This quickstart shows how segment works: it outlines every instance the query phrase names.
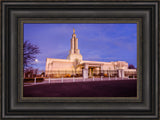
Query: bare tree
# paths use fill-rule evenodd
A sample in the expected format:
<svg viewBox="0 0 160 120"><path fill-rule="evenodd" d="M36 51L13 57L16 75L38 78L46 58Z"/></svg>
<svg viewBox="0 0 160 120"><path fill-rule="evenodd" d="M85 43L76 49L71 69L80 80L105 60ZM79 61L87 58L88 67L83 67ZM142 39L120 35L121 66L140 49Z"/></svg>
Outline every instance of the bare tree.
<svg viewBox="0 0 160 120"><path fill-rule="evenodd" d="M31 67L29 67L26 69L25 70L24 76L25 74L24 78L27 77L28 78L32 78L33 76L33 68Z"/></svg>
<svg viewBox="0 0 160 120"><path fill-rule="evenodd" d="M29 66L35 64L33 62L35 61L36 55L40 53L40 51L38 46L34 45L27 40L26 40L23 45L23 57L24 55L23 60L24 66L24 70L28 68L29 67L31 67Z"/></svg>
<svg viewBox="0 0 160 120"><path fill-rule="evenodd" d="M73 62L73 66L75 70L75 73L77 69L80 62L78 59L75 59L74 64Z"/></svg>
<svg viewBox="0 0 160 120"><path fill-rule="evenodd" d="M36 77L38 73L38 69L35 69L31 67L27 67L29 68L25 69L25 73L23 74L25 74L24 79L26 77L31 78Z"/></svg>

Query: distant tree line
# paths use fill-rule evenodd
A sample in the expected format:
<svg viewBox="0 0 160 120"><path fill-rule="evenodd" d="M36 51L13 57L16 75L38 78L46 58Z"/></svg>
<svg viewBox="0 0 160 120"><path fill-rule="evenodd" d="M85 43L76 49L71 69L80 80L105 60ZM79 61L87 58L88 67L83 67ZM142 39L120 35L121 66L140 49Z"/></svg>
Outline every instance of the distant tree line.
<svg viewBox="0 0 160 120"><path fill-rule="evenodd" d="M136 69L134 65L133 64L129 64L128 69Z"/></svg>

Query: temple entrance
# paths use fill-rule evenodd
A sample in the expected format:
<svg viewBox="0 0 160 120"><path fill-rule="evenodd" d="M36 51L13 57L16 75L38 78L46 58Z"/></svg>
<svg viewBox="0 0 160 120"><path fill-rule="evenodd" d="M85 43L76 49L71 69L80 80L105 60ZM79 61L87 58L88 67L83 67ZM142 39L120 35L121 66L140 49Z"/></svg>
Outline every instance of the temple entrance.
<svg viewBox="0 0 160 120"><path fill-rule="evenodd" d="M89 67L88 72L89 77L93 76L93 70L94 68L93 67Z"/></svg>
<svg viewBox="0 0 160 120"><path fill-rule="evenodd" d="M83 70L83 78L85 78L92 77L96 75L97 77L99 74L100 70L104 70L102 68L102 64L98 64L94 63L95 64L87 63L82 63L84 64L79 64L82 66Z"/></svg>
<svg viewBox="0 0 160 120"><path fill-rule="evenodd" d="M94 66L88 68L88 76L90 77L94 76L95 71L97 67L92 67Z"/></svg>

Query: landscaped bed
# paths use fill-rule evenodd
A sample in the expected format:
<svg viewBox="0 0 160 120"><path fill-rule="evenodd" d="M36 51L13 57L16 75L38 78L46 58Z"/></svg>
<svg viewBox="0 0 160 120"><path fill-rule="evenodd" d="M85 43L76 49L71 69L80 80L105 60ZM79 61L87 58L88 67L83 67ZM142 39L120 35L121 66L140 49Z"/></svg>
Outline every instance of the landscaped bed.
<svg viewBox="0 0 160 120"><path fill-rule="evenodd" d="M35 79L35 78L25 78L24 81L24 83L34 83ZM44 78L36 78L36 83L37 82L43 82L44 80Z"/></svg>

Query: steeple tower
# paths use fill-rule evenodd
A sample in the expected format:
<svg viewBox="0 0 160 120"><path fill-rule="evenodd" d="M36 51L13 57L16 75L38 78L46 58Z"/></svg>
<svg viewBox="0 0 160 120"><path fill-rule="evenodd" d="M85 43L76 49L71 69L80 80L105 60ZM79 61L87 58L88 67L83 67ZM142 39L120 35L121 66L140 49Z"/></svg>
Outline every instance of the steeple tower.
<svg viewBox="0 0 160 120"><path fill-rule="evenodd" d="M73 27L73 34L75 34L75 29Z"/></svg>
<svg viewBox="0 0 160 120"><path fill-rule="evenodd" d="M75 30L73 27L73 32L71 40L71 48L69 52L69 56L68 54L67 59L73 60L78 59L78 60L82 60L82 55L80 54L80 50L78 48L78 38L76 38Z"/></svg>

